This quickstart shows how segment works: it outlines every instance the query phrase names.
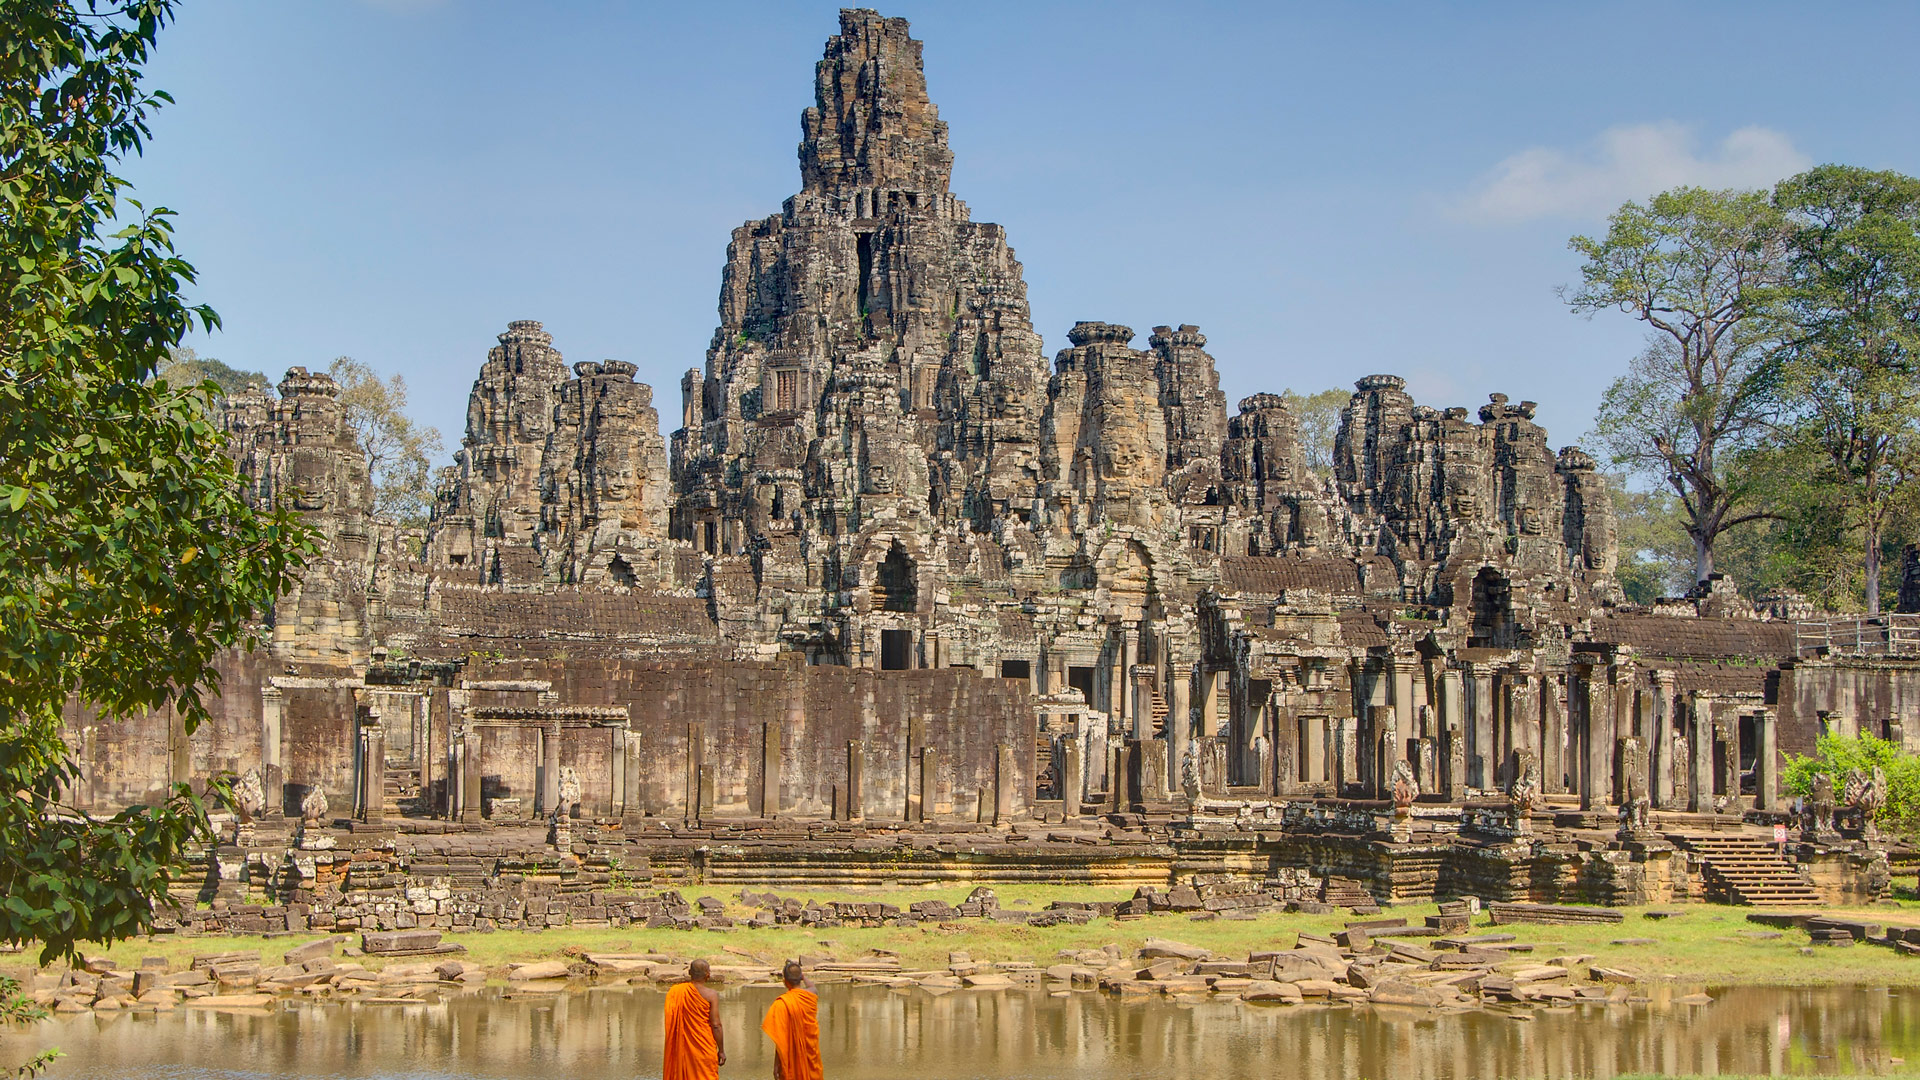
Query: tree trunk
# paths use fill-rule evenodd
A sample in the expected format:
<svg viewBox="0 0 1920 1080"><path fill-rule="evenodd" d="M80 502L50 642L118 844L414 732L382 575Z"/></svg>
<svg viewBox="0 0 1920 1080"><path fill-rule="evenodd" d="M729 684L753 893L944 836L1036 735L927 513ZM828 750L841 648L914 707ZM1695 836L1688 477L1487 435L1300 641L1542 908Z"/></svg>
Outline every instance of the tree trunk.
<svg viewBox="0 0 1920 1080"><path fill-rule="evenodd" d="M1705 582L1713 572L1713 554L1711 541L1702 533L1695 532L1693 536L1696 557L1695 582Z"/></svg>
<svg viewBox="0 0 1920 1080"><path fill-rule="evenodd" d="M1881 573L1880 528L1875 524L1869 523L1865 530L1865 566L1866 612L1870 615L1880 614L1880 587Z"/></svg>

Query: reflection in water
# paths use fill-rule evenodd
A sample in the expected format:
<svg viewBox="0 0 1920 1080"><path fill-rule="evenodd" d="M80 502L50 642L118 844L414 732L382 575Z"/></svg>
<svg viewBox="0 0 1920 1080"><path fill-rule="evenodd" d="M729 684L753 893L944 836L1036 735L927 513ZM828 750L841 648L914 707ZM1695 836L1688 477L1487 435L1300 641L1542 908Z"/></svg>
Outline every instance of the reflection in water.
<svg viewBox="0 0 1920 1080"><path fill-rule="evenodd" d="M1653 987L1649 1003L1519 1011L1436 1012L1342 1007L1245 1007L1232 1003L1123 1002L1104 995L963 991L942 995L829 985L821 999L822 1046L829 1075L839 1080L1083 1077L1351 1078L1605 1077L1618 1073L1819 1073L1885 1071L1897 1059L1920 1061L1920 992L1850 989L1728 989L1707 1007L1671 1003L1685 989ZM289 1004L267 1016L191 1010L78 1017L47 1022L0 1043L0 1061L17 1060L37 1045L58 1045L67 1053L55 1075L76 1080L134 1077L222 1080L267 1076L413 1078L461 1076L596 1080L658 1077L663 995L649 988L614 987L578 994L504 997L497 989L470 992L425 1005ZM773 1063L757 1024L776 988L748 987L724 992L722 1010L731 1059L722 1076L769 1076Z"/></svg>

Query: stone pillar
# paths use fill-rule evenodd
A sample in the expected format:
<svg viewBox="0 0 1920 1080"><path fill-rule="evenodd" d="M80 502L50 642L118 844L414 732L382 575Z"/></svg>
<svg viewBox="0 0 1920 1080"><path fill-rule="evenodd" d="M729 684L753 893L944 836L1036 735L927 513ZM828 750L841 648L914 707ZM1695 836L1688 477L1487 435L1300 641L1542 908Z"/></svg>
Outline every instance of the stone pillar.
<svg viewBox="0 0 1920 1080"><path fill-rule="evenodd" d="M936 812L935 804L938 781L938 751L930 747L922 747L920 754L920 796L918 820L923 822L934 820Z"/></svg>
<svg viewBox="0 0 1920 1080"><path fill-rule="evenodd" d="M643 742L630 728L622 729L624 751L619 767L623 770L625 801L624 810L625 818L633 823L633 827L639 827L638 819L647 813L658 813L663 808L650 804L654 801L647 797L641 751Z"/></svg>
<svg viewBox="0 0 1920 1080"><path fill-rule="evenodd" d="M1494 786L1493 763L1494 743L1493 690L1491 669L1482 663L1465 665L1470 684L1470 698L1468 782L1469 786L1484 789Z"/></svg>
<svg viewBox="0 0 1920 1080"><path fill-rule="evenodd" d="M379 709L367 709L358 726L358 733L355 818L368 824L381 824L384 820L385 776L385 734Z"/></svg>
<svg viewBox="0 0 1920 1080"><path fill-rule="evenodd" d="M1143 740L1153 738L1151 703L1154 685L1155 668L1130 665L1130 692L1128 697L1130 713L1131 729L1134 738Z"/></svg>
<svg viewBox="0 0 1920 1080"><path fill-rule="evenodd" d="M1220 710L1219 705L1220 689L1225 672L1203 669L1201 677L1202 681L1200 736L1208 738L1218 737L1220 733Z"/></svg>
<svg viewBox="0 0 1920 1080"><path fill-rule="evenodd" d="M1444 779L1445 796L1451 801L1459 801L1465 797L1467 752L1465 736L1464 700L1461 672L1451 667L1438 672L1441 721L1445 736L1444 754L1447 761Z"/></svg>
<svg viewBox="0 0 1920 1080"><path fill-rule="evenodd" d="M1114 634L1112 641L1112 655L1107 667L1108 685L1106 710L1111 728L1119 730L1130 730L1127 724L1126 702L1127 694L1127 662L1128 652L1122 635Z"/></svg>
<svg viewBox="0 0 1920 1080"><path fill-rule="evenodd" d="M1581 809L1591 811L1605 811L1614 805L1611 762L1614 750L1614 705L1610 685L1598 665L1583 667L1582 687L1585 696L1582 705L1586 730L1583 751L1583 772L1581 790Z"/></svg>
<svg viewBox="0 0 1920 1080"><path fill-rule="evenodd" d="M1689 695L1688 704L1692 777L1689 803L1691 812L1706 813L1712 810L1714 784L1712 770L1714 730L1713 721L1714 696L1709 692L1697 691Z"/></svg>
<svg viewBox="0 0 1920 1080"><path fill-rule="evenodd" d="M761 780L761 816L770 819L776 817L781 807L781 756L782 722L778 720L766 721L763 727L763 738Z"/></svg>
<svg viewBox="0 0 1920 1080"><path fill-rule="evenodd" d="M542 761L537 811L542 815L549 815L555 811L560 801L560 771L561 723L556 720L541 731Z"/></svg>
<svg viewBox="0 0 1920 1080"><path fill-rule="evenodd" d="M1666 810L1674 809L1675 744L1671 712L1674 681L1672 670L1654 669L1649 672L1651 684L1649 706L1650 767L1651 775L1650 800L1655 808Z"/></svg>
<svg viewBox="0 0 1920 1080"><path fill-rule="evenodd" d="M996 759L993 823L997 825L1010 822L1014 813L1016 788L1018 779L1012 747L1004 742L997 744Z"/></svg>
<svg viewBox="0 0 1920 1080"><path fill-rule="evenodd" d="M1356 746L1358 722L1356 717L1339 717L1332 720L1335 744L1333 759L1333 777L1336 796L1344 795L1349 786L1358 782L1357 771L1358 751Z"/></svg>
<svg viewBox="0 0 1920 1080"><path fill-rule="evenodd" d="M1174 760L1183 760L1186 745L1191 735L1191 665L1172 664L1173 672L1167 727Z"/></svg>
<svg viewBox="0 0 1920 1080"><path fill-rule="evenodd" d="M610 772L611 811L614 816L624 816L628 802L627 777L627 730L623 724L609 727L611 749L609 766Z"/></svg>
<svg viewBox="0 0 1920 1080"><path fill-rule="evenodd" d="M1063 814L1068 819L1078 818L1082 813L1085 793L1085 770L1080 740L1075 736L1069 735L1062 740L1061 761L1058 767L1061 783Z"/></svg>
<svg viewBox="0 0 1920 1080"><path fill-rule="evenodd" d="M284 694L269 682L262 688L261 759L263 766L279 766L283 764L282 753L282 729ZM268 792L270 802L276 798L275 793Z"/></svg>
<svg viewBox="0 0 1920 1080"><path fill-rule="evenodd" d="M1133 738L1143 738L1137 714L1142 711L1136 697L1136 669L1139 638L1135 629L1123 630L1121 637L1118 672L1119 677L1117 715L1123 728Z"/></svg>
<svg viewBox="0 0 1920 1080"><path fill-rule="evenodd" d="M1418 664L1414 658L1395 657L1392 661L1392 703L1395 725L1396 739L1388 755L1383 783L1390 784L1393 765L1409 758L1409 744L1422 733L1418 730L1414 687Z"/></svg>
<svg viewBox="0 0 1920 1080"><path fill-rule="evenodd" d="M1566 793L1568 723L1568 705L1562 694L1562 678L1551 673L1543 676L1541 686L1543 722L1541 755L1542 793Z"/></svg>
<svg viewBox="0 0 1920 1080"><path fill-rule="evenodd" d="M1755 713L1756 737L1756 808L1763 811L1776 811L1780 809L1778 790L1778 758L1776 714L1774 710L1764 708Z"/></svg>
<svg viewBox="0 0 1920 1080"><path fill-rule="evenodd" d="M708 786L706 782L705 755L705 728L703 723L691 722L687 724L687 764L685 789L684 818L688 824L697 824L701 819L703 810L708 804Z"/></svg>
<svg viewBox="0 0 1920 1080"><path fill-rule="evenodd" d="M847 745L847 767L846 796L844 801L848 822L864 821L863 796L865 745L862 740L850 740Z"/></svg>
<svg viewBox="0 0 1920 1080"><path fill-rule="evenodd" d="M477 823L482 820L484 808L483 795L483 747L482 734L480 728L468 726L461 737L460 766L458 781L461 800L458 820L465 823Z"/></svg>

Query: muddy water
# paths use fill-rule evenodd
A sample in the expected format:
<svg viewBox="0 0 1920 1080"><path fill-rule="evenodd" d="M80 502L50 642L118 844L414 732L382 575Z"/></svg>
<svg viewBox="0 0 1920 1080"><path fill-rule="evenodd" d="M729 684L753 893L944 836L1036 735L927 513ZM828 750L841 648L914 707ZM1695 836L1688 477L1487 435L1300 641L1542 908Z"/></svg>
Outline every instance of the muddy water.
<svg viewBox="0 0 1920 1080"><path fill-rule="evenodd" d="M1015 1078L1358 1078L1605 1077L1622 1072L1859 1073L1920 1068L1920 990L1739 988L1716 992L1710 1006L1676 1005L1671 998L1692 988L1656 988L1646 1004L1449 1013L1349 1007L1253 1007L1230 1003L1125 1002L1104 995L961 991L938 996L832 985L821 993L822 1044L828 1075L837 1080ZM172 1080L241 1080L254 1077L511 1078L606 1080L659 1076L662 994L622 987L562 995L509 997L487 989L421 1005L287 1003L269 1015L241 1015L192 1010L62 1018L0 1038L0 1064L13 1062L37 1045L58 1045L66 1054L52 1075L73 1080L150 1077ZM721 1076L766 1077L772 1064L757 1021L776 991L752 986L725 992L722 1009L731 1059Z"/></svg>

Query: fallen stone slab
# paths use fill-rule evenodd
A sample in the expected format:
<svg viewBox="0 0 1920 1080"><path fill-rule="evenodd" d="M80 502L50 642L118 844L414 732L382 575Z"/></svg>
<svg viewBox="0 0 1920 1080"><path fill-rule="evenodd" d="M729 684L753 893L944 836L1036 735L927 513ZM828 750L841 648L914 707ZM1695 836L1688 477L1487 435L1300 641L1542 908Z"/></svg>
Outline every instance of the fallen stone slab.
<svg viewBox="0 0 1920 1080"><path fill-rule="evenodd" d="M1487 907L1490 917L1495 924L1522 922L1555 925L1602 923L1618 924L1624 921L1624 913L1616 909L1593 907L1520 903L1492 902Z"/></svg>
<svg viewBox="0 0 1920 1080"><path fill-rule="evenodd" d="M1211 954L1210 950L1166 939L1148 938L1135 954L1142 959L1167 958L1186 960L1202 960L1208 958Z"/></svg>
<svg viewBox="0 0 1920 1080"><path fill-rule="evenodd" d="M269 1008L275 1000L273 994L256 994L212 995L186 1001L187 1007L196 1008L228 1009L241 1008Z"/></svg>
<svg viewBox="0 0 1920 1080"><path fill-rule="evenodd" d="M1269 980L1254 980L1239 990L1240 997L1245 1001L1276 1002L1296 1004L1304 1000L1301 988L1293 983Z"/></svg>
<svg viewBox="0 0 1920 1080"><path fill-rule="evenodd" d="M325 938L298 946L283 953L283 963L287 965L302 965L311 960L332 956L336 948L349 940L346 934L336 934Z"/></svg>
<svg viewBox="0 0 1920 1080"><path fill-rule="evenodd" d="M1599 966L1589 968L1589 977L1591 981L1616 984L1631 984L1638 981L1637 976L1624 970Z"/></svg>
<svg viewBox="0 0 1920 1080"><path fill-rule="evenodd" d="M568 963L555 960L513 965L506 976L509 981L520 982L546 979L565 978L568 974Z"/></svg>
<svg viewBox="0 0 1920 1080"><path fill-rule="evenodd" d="M412 952L431 951L440 945L442 937L441 932L436 930L370 931L363 934L361 948L367 955L389 955Z"/></svg>

